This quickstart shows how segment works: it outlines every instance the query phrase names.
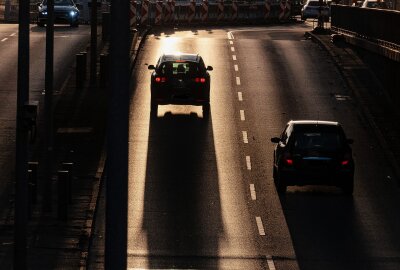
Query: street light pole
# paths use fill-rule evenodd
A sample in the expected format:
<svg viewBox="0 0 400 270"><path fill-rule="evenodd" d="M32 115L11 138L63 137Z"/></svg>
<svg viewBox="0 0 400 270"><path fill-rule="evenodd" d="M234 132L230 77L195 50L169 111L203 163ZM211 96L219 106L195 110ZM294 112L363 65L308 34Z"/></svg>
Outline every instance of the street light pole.
<svg viewBox="0 0 400 270"><path fill-rule="evenodd" d="M106 227L105 250L105 270L126 270L127 266L127 230L128 178L128 135L129 113L129 47L130 43L129 12L129 0L113 0L111 6L111 16L110 21L111 25L110 52L110 86L108 102L107 152L106 206Z"/></svg>
<svg viewBox="0 0 400 270"><path fill-rule="evenodd" d="M52 205L52 192L51 187L53 152L53 121L52 102L54 74L53 75L54 41L54 0L47 0L47 9L48 15L46 23L46 50L45 73L45 143L45 147L44 151L45 159L45 170L44 205L44 210L51 211Z"/></svg>
<svg viewBox="0 0 400 270"><path fill-rule="evenodd" d="M15 213L14 236L14 270L23 270L27 269L27 234L28 212L28 132L24 118L24 106L29 100L29 48L30 44L29 39L29 29L30 19L29 10L30 4L29 0L20 0L19 5L19 23L18 46L18 64L17 87L17 104L16 127L16 164L15 168L16 174L15 197Z"/></svg>

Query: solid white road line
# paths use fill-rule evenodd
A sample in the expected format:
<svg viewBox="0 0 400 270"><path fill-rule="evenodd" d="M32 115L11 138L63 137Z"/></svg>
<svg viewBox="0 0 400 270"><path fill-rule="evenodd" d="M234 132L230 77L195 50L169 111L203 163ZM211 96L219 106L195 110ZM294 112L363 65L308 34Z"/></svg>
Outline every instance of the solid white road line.
<svg viewBox="0 0 400 270"><path fill-rule="evenodd" d="M243 141L246 145L248 142L248 138L247 131L242 131L243 139Z"/></svg>
<svg viewBox="0 0 400 270"><path fill-rule="evenodd" d="M240 79L240 77L236 77L236 84L239 85L241 84Z"/></svg>
<svg viewBox="0 0 400 270"><path fill-rule="evenodd" d="M247 170L251 170L251 161L250 156L246 156L246 162Z"/></svg>
<svg viewBox="0 0 400 270"><path fill-rule="evenodd" d="M232 55L233 60L236 61L237 60L236 55Z"/></svg>
<svg viewBox="0 0 400 270"><path fill-rule="evenodd" d="M240 110L240 115L241 121L245 121L245 115L244 110Z"/></svg>
<svg viewBox="0 0 400 270"><path fill-rule="evenodd" d="M250 184L250 191L252 200L256 200L256 193L254 184Z"/></svg>
<svg viewBox="0 0 400 270"><path fill-rule="evenodd" d="M237 73L238 69L238 65L235 64L234 67L234 68Z"/></svg>
<svg viewBox="0 0 400 270"><path fill-rule="evenodd" d="M239 101L243 101L243 97L242 92L238 92L238 99Z"/></svg>
<svg viewBox="0 0 400 270"><path fill-rule="evenodd" d="M8 38L4 38L0 41L2 42L6 41Z"/></svg>
<svg viewBox="0 0 400 270"><path fill-rule="evenodd" d="M235 49L232 45L231 50L233 53L235 50Z"/></svg>
<svg viewBox="0 0 400 270"><path fill-rule="evenodd" d="M261 236L265 236L265 232L261 218L262 217L256 217L256 221L260 237Z"/></svg>

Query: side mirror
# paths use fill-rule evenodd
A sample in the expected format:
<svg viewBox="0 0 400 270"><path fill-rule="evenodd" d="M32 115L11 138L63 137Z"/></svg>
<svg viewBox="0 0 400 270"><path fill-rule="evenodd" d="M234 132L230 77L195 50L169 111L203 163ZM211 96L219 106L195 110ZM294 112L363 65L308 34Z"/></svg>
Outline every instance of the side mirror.
<svg viewBox="0 0 400 270"><path fill-rule="evenodd" d="M354 140L352 139L347 139L347 143L349 144L353 144L354 142Z"/></svg>
<svg viewBox="0 0 400 270"><path fill-rule="evenodd" d="M211 71L213 70L213 67L211 66L207 66L206 70Z"/></svg>
<svg viewBox="0 0 400 270"><path fill-rule="evenodd" d="M155 70L155 66L153 65L149 65L148 68L150 70Z"/></svg>
<svg viewBox="0 0 400 270"><path fill-rule="evenodd" d="M272 137L274 138L271 138L271 142L274 143L279 143L281 141L280 138L276 137Z"/></svg>

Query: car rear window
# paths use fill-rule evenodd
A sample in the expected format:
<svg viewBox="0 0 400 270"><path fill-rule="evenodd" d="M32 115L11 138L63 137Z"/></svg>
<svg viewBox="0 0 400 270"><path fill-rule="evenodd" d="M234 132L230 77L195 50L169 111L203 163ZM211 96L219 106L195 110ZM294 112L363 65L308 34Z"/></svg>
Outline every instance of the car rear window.
<svg viewBox="0 0 400 270"><path fill-rule="evenodd" d="M316 131L312 133L299 133L295 134L294 148L300 150L316 149L327 150L335 150L341 148L342 142L340 137L338 133L321 132L317 133Z"/></svg>
<svg viewBox="0 0 400 270"><path fill-rule="evenodd" d="M169 76L175 76L182 75L192 77L194 77L199 74L202 74L204 71L199 64L195 62L183 61L176 61L174 62L165 62L160 65L159 70L160 74L163 74Z"/></svg>
<svg viewBox="0 0 400 270"><path fill-rule="evenodd" d="M339 149L343 147L344 135L340 127L336 126L308 125L310 126L305 126L297 129L294 133L294 141L293 145L294 149L299 150L304 150L317 149L330 151Z"/></svg>
<svg viewBox="0 0 400 270"><path fill-rule="evenodd" d="M308 4L308 6L321 6L319 5L324 6L328 5L325 3L327 2L322 2L322 3L321 5L319 1L310 1Z"/></svg>

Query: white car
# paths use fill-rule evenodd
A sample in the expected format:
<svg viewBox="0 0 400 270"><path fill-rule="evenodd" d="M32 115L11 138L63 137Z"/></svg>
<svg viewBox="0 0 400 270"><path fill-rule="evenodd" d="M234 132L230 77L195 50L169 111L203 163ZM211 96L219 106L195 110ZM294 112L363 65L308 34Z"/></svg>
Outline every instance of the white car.
<svg viewBox="0 0 400 270"><path fill-rule="evenodd" d="M371 0L365 0L362 5L361 7L364 8L372 8L387 9L387 6L385 1Z"/></svg>
<svg viewBox="0 0 400 270"><path fill-rule="evenodd" d="M306 2L301 10L301 20L305 20L309 18L313 18L317 19L320 15L321 14L324 18L325 22L329 20L330 13L330 9L325 0L323 0L321 4L319 0L307 0L307 2Z"/></svg>

